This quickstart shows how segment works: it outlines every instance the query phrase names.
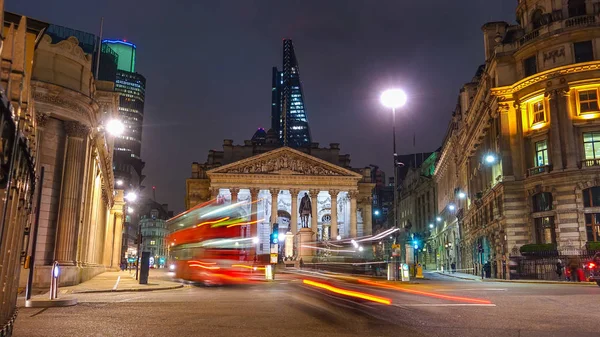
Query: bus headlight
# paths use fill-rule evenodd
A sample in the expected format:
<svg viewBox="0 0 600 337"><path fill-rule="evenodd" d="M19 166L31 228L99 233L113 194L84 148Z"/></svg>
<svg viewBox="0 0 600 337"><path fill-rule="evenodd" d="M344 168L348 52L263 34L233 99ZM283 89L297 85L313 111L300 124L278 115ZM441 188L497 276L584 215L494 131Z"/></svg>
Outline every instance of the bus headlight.
<svg viewBox="0 0 600 337"><path fill-rule="evenodd" d="M172 271L176 270L175 269L175 265L174 264L170 264L169 266L169 270Z"/></svg>

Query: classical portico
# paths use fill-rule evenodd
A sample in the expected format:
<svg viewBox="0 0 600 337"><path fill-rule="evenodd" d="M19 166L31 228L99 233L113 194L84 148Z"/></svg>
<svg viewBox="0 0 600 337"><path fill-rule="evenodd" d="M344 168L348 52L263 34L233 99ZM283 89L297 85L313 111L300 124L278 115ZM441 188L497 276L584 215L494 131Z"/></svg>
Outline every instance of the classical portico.
<svg viewBox="0 0 600 337"><path fill-rule="evenodd" d="M326 161L288 147L282 147L271 151L208 170L205 179L188 179L188 199L195 204L213 198L221 199L225 204L246 201L244 213L257 225L250 225L248 234L259 237L257 254L269 254L269 237L273 223L278 223L280 232L288 232L293 235L296 249L294 256L298 256L297 247L319 241L353 237L370 234L372 229L370 200L373 183L365 181L364 174L332 164ZM308 197L312 206L305 229L302 226L299 211L300 202L304 196ZM300 230L304 233L311 232L309 242L300 242Z"/></svg>

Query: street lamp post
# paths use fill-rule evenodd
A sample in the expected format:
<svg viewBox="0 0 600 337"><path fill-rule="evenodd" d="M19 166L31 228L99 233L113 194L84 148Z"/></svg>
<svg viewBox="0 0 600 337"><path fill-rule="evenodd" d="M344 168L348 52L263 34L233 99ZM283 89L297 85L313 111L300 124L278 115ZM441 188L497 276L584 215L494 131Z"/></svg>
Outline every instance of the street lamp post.
<svg viewBox="0 0 600 337"><path fill-rule="evenodd" d="M382 93L380 98L382 105L392 109L392 122L393 144L393 159L394 181L394 227L398 226L398 212L397 208L398 198L397 192L398 185L397 166L396 133L396 109L406 105L407 97L403 90L399 89L388 89ZM400 257L396 257L396 264L395 269L398 270ZM398 274L396 271L396 280L398 280Z"/></svg>

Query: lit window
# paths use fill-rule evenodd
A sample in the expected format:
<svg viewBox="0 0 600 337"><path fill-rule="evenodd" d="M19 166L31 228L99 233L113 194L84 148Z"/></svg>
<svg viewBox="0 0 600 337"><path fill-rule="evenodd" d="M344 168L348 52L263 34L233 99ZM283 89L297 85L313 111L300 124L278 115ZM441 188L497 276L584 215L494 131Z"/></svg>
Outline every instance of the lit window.
<svg viewBox="0 0 600 337"><path fill-rule="evenodd" d="M579 110L580 114L588 113L593 112L599 112L598 97L597 90L595 89L589 90L579 91L578 95L579 103Z"/></svg>
<svg viewBox="0 0 600 337"><path fill-rule="evenodd" d="M587 133L583 133L585 159L587 160L596 159L600 159L600 132L589 132Z"/></svg>
<svg viewBox="0 0 600 337"><path fill-rule="evenodd" d="M541 123L546 121L545 114L544 104L543 100L542 100L532 104L532 116L533 124Z"/></svg>
<svg viewBox="0 0 600 337"><path fill-rule="evenodd" d="M150 245L155 245L156 243L156 241L155 240L151 240L150 243Z"/></svg>
<svg viewBox="0 0 600 337"><path fill-rule="evenodd" d="M535 145L536 156L535 159L535 166L538 167L549 165L548 156L547 140L541 140L543 141L536 142Z"/></svg>

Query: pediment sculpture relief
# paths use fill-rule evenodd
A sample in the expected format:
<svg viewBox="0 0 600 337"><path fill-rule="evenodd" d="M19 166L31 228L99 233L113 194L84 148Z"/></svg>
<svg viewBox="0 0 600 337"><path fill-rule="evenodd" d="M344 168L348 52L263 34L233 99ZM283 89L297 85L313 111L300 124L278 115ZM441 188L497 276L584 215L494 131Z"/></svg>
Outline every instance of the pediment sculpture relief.
<svg viewBox="0 0 600 337"><path fill-rule="evenodd" d="M229 173L265 174L285 170L290 170L297 173L309 175L322 175L339 176L341 174L330 169L315 165L291 156L285 154L276 158L271 158L255 162L243 167L232 168L226 172Z"/></svg>

